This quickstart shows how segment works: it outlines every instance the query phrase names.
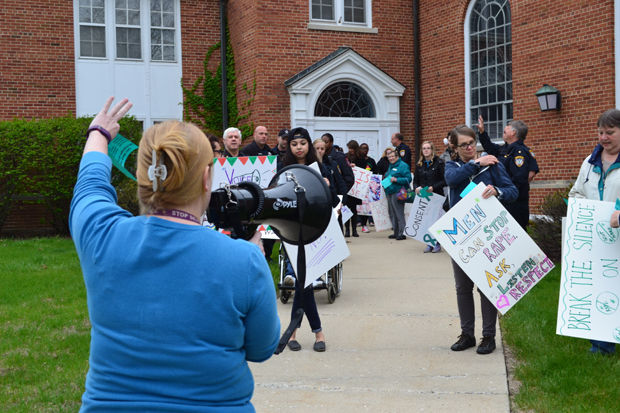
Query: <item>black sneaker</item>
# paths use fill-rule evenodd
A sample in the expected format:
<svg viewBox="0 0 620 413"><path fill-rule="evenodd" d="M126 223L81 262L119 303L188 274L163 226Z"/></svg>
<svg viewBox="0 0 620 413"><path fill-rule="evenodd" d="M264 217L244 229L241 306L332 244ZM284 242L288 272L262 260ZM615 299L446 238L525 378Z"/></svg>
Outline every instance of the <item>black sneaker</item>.
<svg viewBox="0 0 620 413"><path fill-rule="evenodd" d="M396 237L396 235L392 234L387 237L390 239L395 239Z"/></svg>
<svg viewBox="0 0 620 413"><path fill-rule="evenodd" d="M475 346L476 342L475 337L471 336L468 335L463 333L459 337L459 338L456 343L455 343L451 346L451 350L454 351L462 351Z"/></svg>
<svg viewBox="0 0 620 413"><path fill-rule="evenodd" d="M476 352L479 354L489 354L493 352L496 348L495 338L492 336L484 336L481 341L480 345L478 347Z"/></svg>

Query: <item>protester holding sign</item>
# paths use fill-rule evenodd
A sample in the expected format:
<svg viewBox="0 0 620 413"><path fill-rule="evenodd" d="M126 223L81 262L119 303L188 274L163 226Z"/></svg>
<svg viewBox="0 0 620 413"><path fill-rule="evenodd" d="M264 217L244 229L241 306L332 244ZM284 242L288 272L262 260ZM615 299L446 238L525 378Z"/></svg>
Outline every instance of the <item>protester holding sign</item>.
<svg viewBox="0 0 620 413"><path fill-rule="evenodd" d="M213 153L208 138L194 125L177 121L165 121L146 130L139 144L137 167L138 195L143 215L135 217L117 205L114 187L110 184L111 162L108 156L108 144L119 132L118 122L131 107L126 98L112 108L112 97L91 122L74 192L69 219L70 230L80 260L87 292L91 334L89 367L80 411L217 411L254 412L251 401L254 383L247 361L261 362L271 357L278 344L280 328L271 273L258 247L250 242L232 239L218 232L202 227L198 219L209 203L212 185Z"/></svg>
<svg viewBox="0 0 620 413"><path fill-rule="evenodd" d="M600 116L597 123L599 141L592 153L583 162L577 179L569 193L569 197L594 199L595 200L615 202L620 196L620 110L610 109ZM592 346L590 350L593 353L611 354L615 351L615 344L591 339ZM620 211L615 209L610 218L610 226L617 229L619 224Z"/></svg>
<svg viewBox="0 0 620 413"><path fill-rule="evenodd" d="M435 149L432 141L424 141L421 146L421 155L415 167L413 182L416 195L420 195L420 193L423 189L429 192L444 195L443 190L445 186L445 180L444 176L445 164L439 157L435 155ZM430 245L426 246L424 253L432 252L437 253L441 251L441 247L438 242L434 247Z"/></svg>
<svg viewBox="0 0 620 413"><path fill-rule="evenodd" d="M445 169L445 180L450 188L450 207L454 206L465 194L466 188L482 182L487 185L482 194L483 199L495 196L503 203L513 202L518 197L518 190L511 181L503 165L492 155L477 157L476 146L476 133L466 125L460 125L451 130L450 141L458 156L458 160L447 162ZM460 317L461 331L458 341L451 346L452 351L461 351L474 346L476 342L474 334L475 322L475 311L473 295L474 283L453 259L452 262L456 287L458 312ZM490 354L496 347L495 343L497 308L479 291L480 295L483 324L482 332L483 336L481 343L477 349L477 354Z"/></svg>
<svg viewBox="0 0 620 413"><path fill-rule="evenodd" d="M400 240L405 240L404 229L406 224L404 210L404 202L398 201L398 194L401 189L408 189L412 180L409 165L400 159L397 150L388 150L387 155L389 166L384 179L385 184L384 187L388 204L390 218L392 223L393 233L389 238Z"/></svg>
<svg viewBox="0 0 620 413"><path fill-rule="evenodd" d="M317 161L322 174L329 186L332 194L332 207L335 207L339 202L334 183L330 180L331 175L325 166L319 162L309 134L306 129L300 127L291 130L288 136L288 146L283 158L283 162L278 168L294 164L309 165ZM285 285L290 285L295 284L295 293L291 313L293 317L303 300L303 308L313 333L315 334L315 342L313 349L318 352L322 352L326 350L325 341L325 337L323 333L314 295L314 290L312 285L305 287L294 281L295 275L292 267L287 258L287 265L285 281ZM301 319L300 324L290 337L288 344L289 349L293 351L297 351L301 350L301 345L296 340L296 333L301 324Z"/></svg>

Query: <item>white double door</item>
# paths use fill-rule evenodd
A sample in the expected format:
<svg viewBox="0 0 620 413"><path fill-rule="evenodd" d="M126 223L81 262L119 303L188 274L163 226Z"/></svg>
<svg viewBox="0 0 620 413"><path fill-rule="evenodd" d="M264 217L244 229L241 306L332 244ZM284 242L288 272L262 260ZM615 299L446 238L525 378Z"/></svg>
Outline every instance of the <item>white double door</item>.
<svg viewBox="0 0 620 413"><path fill-rule="evenodd" d="M348 150L346 144L351 140L356 140L359 144L366 143L369 147L369 156L378 161L381 156L384 149L389 145L390 135L387 135L388 131L381 131L379 127L375 128L369 127L368 128L356 129L353 125L339 124L322 125L318 121L313 131L310 131L312 139L321 137L325 133L331 133L334 138L334 144L340 146L346 154Z"/></svg>

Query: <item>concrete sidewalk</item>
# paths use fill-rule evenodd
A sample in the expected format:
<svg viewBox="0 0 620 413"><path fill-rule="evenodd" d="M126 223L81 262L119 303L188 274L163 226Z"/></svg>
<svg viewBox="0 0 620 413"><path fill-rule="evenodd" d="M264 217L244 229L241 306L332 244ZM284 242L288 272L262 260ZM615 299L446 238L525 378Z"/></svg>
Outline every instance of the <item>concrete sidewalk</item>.
<svg viewBox="0 0 620 413"><path fill-rule="evenodd" d="M314 337L305 319L296 337L303 349L298 352L285 351L262 364L250 363L256 383L253 403L258 412L415 412L419 411L450 412L510 412L505 364L500 334L496 338L498 348L493 354L483 356L476 354L475 347L462 352L454 352L449 349L460 333L451 265L447 253L423 254L424 245L414 240L395 241L387 239L390 231L361 233L359 238L348 238L351 255L344 263L343 291L333 304L329 304L325 290L315 292L327 345L325 354L312 351ZM285 305L277 302L283 329L288 326L292 299ZM474 292L477 315L476 335L478 344L482 335L478 293Z"/></svg>

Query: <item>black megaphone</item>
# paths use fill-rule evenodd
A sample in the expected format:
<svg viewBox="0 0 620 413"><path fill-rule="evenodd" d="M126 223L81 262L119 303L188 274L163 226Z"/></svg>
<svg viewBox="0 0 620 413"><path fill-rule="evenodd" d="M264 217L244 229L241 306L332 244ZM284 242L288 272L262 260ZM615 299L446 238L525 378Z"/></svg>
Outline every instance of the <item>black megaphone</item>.
<svg viewBox="0 0 620 413"><path fill-rule="evenodd" d="M320 174L310 167L298 163L284 168L275 175L266 189L262 189L255 182L241 182L237 185L227 186L213 191L207 212L208 220L219 228L233 229L237 237L248 238L252 236L254 229L249 228L261 224L270 226L282 241L295 245L300 245L300 228L302 235L301 243L305 245L315 241L326 229L330 221L332 212L331 193L326 183ZM299 202L303 202L300 215Z"/></svg>

